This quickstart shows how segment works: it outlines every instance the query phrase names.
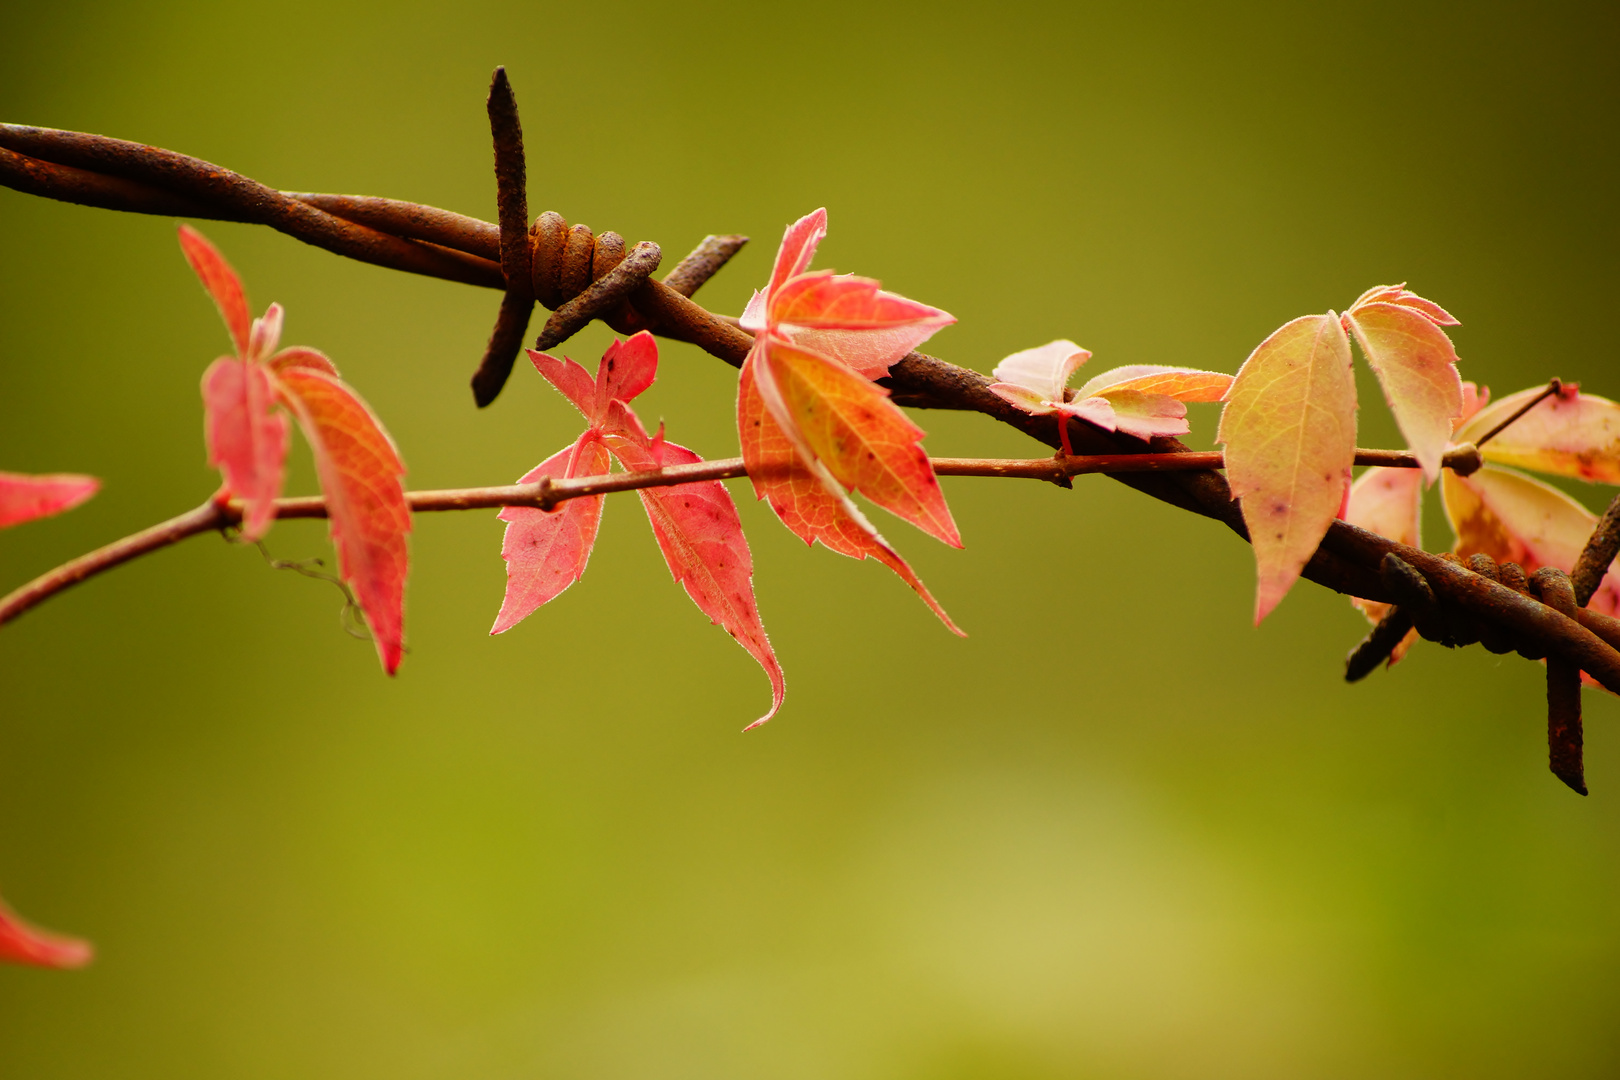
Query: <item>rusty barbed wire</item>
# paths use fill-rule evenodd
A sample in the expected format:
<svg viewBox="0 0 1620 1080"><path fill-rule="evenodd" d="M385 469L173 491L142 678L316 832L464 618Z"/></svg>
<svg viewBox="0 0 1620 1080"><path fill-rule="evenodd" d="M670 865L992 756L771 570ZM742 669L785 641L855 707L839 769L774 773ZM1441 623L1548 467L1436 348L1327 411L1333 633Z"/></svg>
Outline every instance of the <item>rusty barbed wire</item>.
<svg viewBox="0 0 1620 1080"><path fill-rule="evenodd" d="M508 166L497 170L501 225L422 204L378 197L280 191L211 163L158 148L91 134L0 123L0 185L44 197L128 212L265 224L312 245L379 266L502 291L502 319L515 324L524 293L520 257L528 256L527 293L553 313L540 339L551 348L595 317L624 334L644 329L690 344L739 367L754 340L732 320L707 311L689 297L747 241L743 236L710 236L659 282L650 276L658 246L647 242L627 251L622 237L610 231L599 234L549 211L526 226L521 246L510 241L523 217L502 195L518 175ZM1583 607L1620 545L1619 498L1583 552L1573 587L1578 604L1566 613L1531 595L1522 568L1506 563L1493 578L1476 566L1414 549L1340 521L1333 522L1302 576L1341 593L1396 605L1389 618L1403 618L1396 590L1418 588L1410 574L1393 590L1383 571L1387 555L1407 566L1435 599L1435 634L1456 644L1459 625L1492 650L1559 656L1620 694L1620 621ZM895 363L882 383L898 405L980 412L1054 448L1061 444L1056 420L1023 412L989 391L990 376L914 351ZM1238 503L1220 472L1204 470L1110 472L1115 479L1169 504L1220 522L1248 540ZM1074 454L1099 456L1189 452L1173 437L1144 441L1077 422L1069 427ZM1391 624L1356 666L1374 670L1400 639ZM498 149L508 115L494 88L511 86L499 70L492 85L490 117ZM134 538L143 551L178 533L166 523ZM185 517L189 529L218 527L194 513ZM509 121L521 142L513 98ZM508 329L499 344L517 354ZM514 338L520 344L530 310Z"/></svg>

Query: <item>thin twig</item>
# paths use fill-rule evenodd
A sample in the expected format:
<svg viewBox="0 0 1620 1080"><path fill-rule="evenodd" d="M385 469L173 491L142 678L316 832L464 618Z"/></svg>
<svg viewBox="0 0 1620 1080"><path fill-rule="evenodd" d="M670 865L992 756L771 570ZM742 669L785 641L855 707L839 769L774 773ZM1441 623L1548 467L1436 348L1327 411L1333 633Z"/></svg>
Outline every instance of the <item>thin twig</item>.
<svg viewBox="0 0 1620 1080"><path fill-rule="evenodd" d="M1546 399L1563 391L1563 384L1559 378L1553 377L1542 391L1475 441L1475 447L1482 447Z"/></svg>

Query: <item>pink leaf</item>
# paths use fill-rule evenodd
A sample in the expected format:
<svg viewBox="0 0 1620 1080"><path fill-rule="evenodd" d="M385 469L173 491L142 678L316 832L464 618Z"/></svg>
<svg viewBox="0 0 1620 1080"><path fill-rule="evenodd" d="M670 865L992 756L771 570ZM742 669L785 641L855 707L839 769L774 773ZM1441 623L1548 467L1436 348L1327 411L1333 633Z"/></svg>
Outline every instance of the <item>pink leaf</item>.
<svg viewBox="0 0 1620 1080"><path fill-rule="evenodd" d="M1460 325L1459 321L1437 304L1409 291L1403 284L1395 286L1378 286L1368 290L1351 305L1349 312L1353 314L1356 310L1370 303L1393 303L1419 312L1438 325Z"/></svg>
<svg viewBox="0 0 1620 1080"><path fill-rule="evenodd" d="M275 517L274 501L280 493L288 444L288 425L285 416L275 410L275 393L269 372L262 366L223 356L205 371L201 386L205 409L205 440L210 464L220 469L228 492L246 502L242 525L242 537L249 542L262 538Z"/></svg>
<svg viewBox="0 0 1620 1080"><path fill-rule="evenodd" d="M1272 333L1248 358L1230 386L1217 437L1225 446L1226 471L1234 495L1239 498L1257 560L1258 580L1255 621L1260 622L1287 592L1313 554L1344 501L1355 452L1355 391L1348 340L1335 314L1298 317Z"/></svg>
<svg viewBox="0 0 1620 1080"><path fill-rule="evenodd" d="M19 918L0 901L0 962L6 962L64 969L81 968L93 958L93 947L86 942L45 932L31 926Z"/></svg>
<svg viewBox="0 0 1620 1080"><path fill-rule="evenodd" d="M1145 440L1160 436L1174 436L1187 433L1190 429L1186 418L1186 406L1170 395L1110 387L1105 389L1098 397L1087 400L1106 402L1111 411L1114 429Z"/></svg>
<svg viewBox="0 0 1620 1080"><path fill-rule="evenodd" d="M738 416L741 450L758 499L768 499L773 511L793 533L810 545L818 540L832 550L855 559L875 558L901 577L952 632L965 637L907 564L877 532L847 497L839 497L828 490L826 485L797 460L791 442L764 406L753 374L754 353L744 365L739 385Z"/></svg>
<svg viewBox="0 0 1620 1080"><path fill-rule="evenodd" d="M320 371L304 367L288 367L279 373L284 401L295 413L313 450L317 472L326 501L342 579L351 586L364 613L385 671L392 676L400 663L403 645L403 592L408 569L407 537L412 525L401 482L404 470L391 439L363 401L344 383Z"/></svg>
<svg viewBox="0 0 1620 1080"><path fill-rule="evenodd" d="M218 307L230 333L239 358L246 358L249 354L251 322L247 301L239 278L217 249L199 232L183 223L179 228L179 240L187 260Z"/></svg>
<svg viewBox="0 0 1620 1080"><path fill-rule="evenodd" d="M1423 476L1417 469L1373 467L1366 470L1352 485L1344 518L1349 523L1411 547L1421 547L1421 507ZM1375 625L1390 611L1391 605L1359 598L1351 598L1351 602ZM1415 636L1414 631L1392 652L1389 664L1393 664L1403 657Z"/></svg>
<svg viewBox="0 0 1620 1080"><path fill-rule="evenodd" d="M772 293L793 277L803 273L807 270L821 240L825 237L827 229L827 213L824 207L798 220L787 228L776 258L767 293Z"/></svg>
<svg viewBox="0 0 1620 1080"><path fill-rule="evenodd" d="M944 311L883 291L875 280L823 272L795 277L771 295L767 319L774 330L798 346L842 362L869 379L884 377L892 364L955 319Z"/></svg>
<svg viewBox="0 0 1620 1080"><path fill-rule="evenodd" d="M80 505L94 495L100 487L100 481L92 477L74 474L31 475L0 472L0 529L35 519L61 513Z"/></svg>
<svg viewBox="0 0 1620 1080"><path fill-rule="evenodd" d="M549 513L532 507L507 507L500 510L499 519L508 523L501 551L507 565L508 582L503 604L490 634L505 632L573 584L584 574L599 528L604 502L603 496L590 496L568 500ZM519 483L535 483L543 477L561 479L579 475L599 475L609 471L608 453L601 441L587 432L579 441L551 456L520 479Z"/></svg>
<svg viewBox="0 0 1620 1080"><path fill-rule="evenodd" d="M1620 405L1600 396L1579 393L1571 386L1564 393L1548 397L1481 447L1482 455L1489 461L1610 484L1620 484ZM1539 386L1510 395L1482 409L1458 429L1455 437L1458 442L1474 441L1523 406L1525 402L1544 391Z"/></svg>
<svg viewBox="0 0 1620 1080"><path fill-rule="evenodd" d="M992 373L998 382L1024 388L1049 402L1060 403L1064 400L1066 384L1074 372L1091 357L1092 353L1067 340L1056 340L1045 345L1009 355L996 366ZM1012 397L1002 394L1010 401L1017 403Z"/></svg>
<svg viewBox="0 0 1620 1080"><path fill-rule="evenodd" d="M596 379L578 363L569 358L559 359L531 349L526 351L537 371L572 403L591 424L599 423L596 400L597 392Z"/></svg>
<svg viewBox="0 0 1620 1080"><path fill-rule="evenodd" d="M1457 356L1447 335L1428 315L1414 308L1387 301L1360 303L1344 316L1344 322L1357 340L1381 384L1396 421L1430 483L1439 475L1441 458L1452 433L1453 421L1462 415L1463 406L1461 380L1456 368Z"/></svg>
<svg viewBox="0 0 1620 1080"><path fill-rule="evenodd" d="M772 705L767 713L748 727L747 731L769 720L780 709L785 693L784 676L760 619L752 583L753 563L736 508L721 481L638 490L668 568L700 610L741 644L763 668L772 686ZM641 438L614 436L610 448L627 470L641 471L702 461L692 450L666 441L655 442ZM628 419L613 426L622 431L638 429L640 424ZM620 401L611 406L615 413L627 409Z"/></svg>

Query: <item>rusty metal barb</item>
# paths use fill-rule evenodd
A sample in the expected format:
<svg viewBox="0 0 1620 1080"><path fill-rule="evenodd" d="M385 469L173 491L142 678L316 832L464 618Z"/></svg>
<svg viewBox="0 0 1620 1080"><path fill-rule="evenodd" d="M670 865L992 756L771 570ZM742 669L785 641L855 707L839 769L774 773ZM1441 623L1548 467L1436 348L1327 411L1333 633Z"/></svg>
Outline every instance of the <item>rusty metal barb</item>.
<svg viewBox="0 0 1620 1080"><path fill-rule="evenodd" d="M689 298L717 272L749 241L749 237L735 234L719 235L710 234L663 278L663 285Z"/></svg>

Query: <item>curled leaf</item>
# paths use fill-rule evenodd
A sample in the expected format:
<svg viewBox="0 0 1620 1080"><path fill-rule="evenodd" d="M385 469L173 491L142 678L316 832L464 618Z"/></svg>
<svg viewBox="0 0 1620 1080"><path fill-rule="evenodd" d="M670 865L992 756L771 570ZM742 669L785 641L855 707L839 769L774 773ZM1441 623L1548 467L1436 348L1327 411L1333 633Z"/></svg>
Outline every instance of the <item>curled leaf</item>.
<svg viewBox="0 0 1620 1080"><path fill-rule="evenodd" d="M0 529L64 512L81 504L93 496L99 489L100 481L93 477L75 474L57 474L35 475L0 472Z"/></svg>
<svg viewBox="0 0 1620 1080"><path fill-rule="evenodd" d="M1293 319L1263 341L1240 368L1227 395L1217 437L1225 446L1226 471L1234 495L1239 499L1257 561L1258 584L1255 614L1256 624L1275 607L1301 573L1344 502L1354 461L1356 400L1348 340L1336 314L1330 313Z"/></svg>
<svg viewBox="0 0 1620 1080"><path fill-rule="evenodd" d="M313 450L317 473L327 503L331 532L343 580L353 588L369 626L384 670L391 675L397 670L403 650L403 592L408 569L407 537L412 525L401 482L404 470L390 437L363 401L345 384L324 372L308 367L288 367L279 372L282 398L297 418Z"/></svg>
<svg viewBox="0 0 1620 1080"><path fill-rule="evenodd" d="M89 963L93 956L93 948L89 943L40 930L27 924L0 902L0 962L6 962L63 969L79 968Z"/></svg>
<svg viewBox="0 0 1620 1080"><path fill-rule="evenodd" d="M891 365L940 329L955 322L954 316L930 306L884 291L876 280L823 271L796 276L771 295L767 316L774 331L802 348L841 362L870 380L885 376Z"/></svg>

